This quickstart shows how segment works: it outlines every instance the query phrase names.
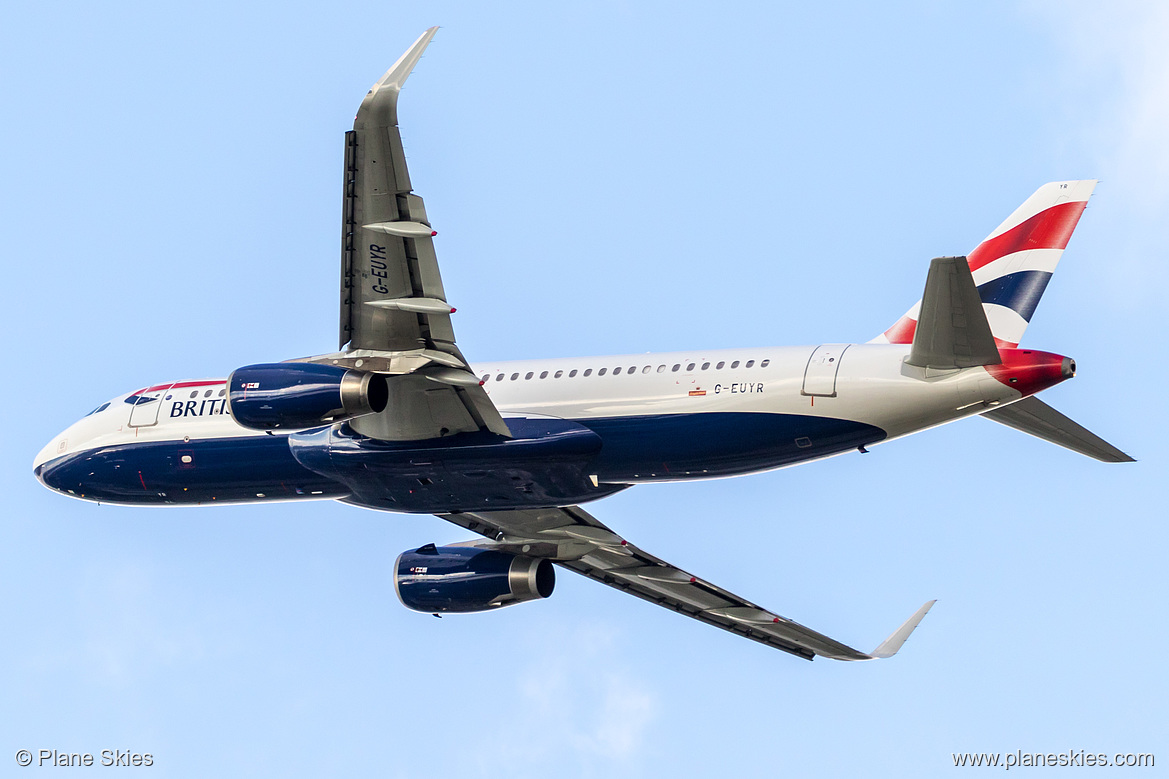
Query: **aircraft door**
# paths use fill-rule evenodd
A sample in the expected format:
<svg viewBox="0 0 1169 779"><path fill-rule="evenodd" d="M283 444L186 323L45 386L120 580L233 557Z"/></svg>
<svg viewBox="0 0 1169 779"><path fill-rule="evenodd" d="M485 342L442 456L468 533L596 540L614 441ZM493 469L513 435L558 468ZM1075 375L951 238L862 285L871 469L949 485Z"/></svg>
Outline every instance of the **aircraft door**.
<svg viewBox="0 0 1169 779"><path fill-rule="evenodd" d="M136 398L130 414L129 427L145 427L157 424L160 410L164 398L172 385L166 385L145 390L132 397Z"/></svg>
<svg viewBox="0 0 1169 779"><path fill-rule="evenodd" d="M812 353L807 364L802 391L802 395L836 397L836 379L842 357L845 351L849 348L850 344L825 344L817 347Z"/></svg>

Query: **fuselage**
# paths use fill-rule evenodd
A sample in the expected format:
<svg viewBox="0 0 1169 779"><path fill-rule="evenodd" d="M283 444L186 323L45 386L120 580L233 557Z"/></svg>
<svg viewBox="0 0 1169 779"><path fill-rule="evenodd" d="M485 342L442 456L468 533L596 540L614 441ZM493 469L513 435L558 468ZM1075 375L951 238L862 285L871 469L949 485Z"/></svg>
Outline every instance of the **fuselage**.
<svg viewBox="0 0 1169 779"><path fill-rule="evenodd" d="M382 441L359 435L348 422L301 431L258 432L239 426L228 412L224 379L164 382L110 400L54 438L35 459L34 470L45 486L79 498L127 504L175 505L337 498L378 509L411 512L443 512L575 504L605 496L635 483L733 476L788 466L872 445L1012 402L1073 375L1066 358L1032 350L1004 350L1004 365L932 372L904 363L909 345L829 344L818 346L744 349L484 363L473 367L513 432L511 439L480 431L421 441Z"/></svg>

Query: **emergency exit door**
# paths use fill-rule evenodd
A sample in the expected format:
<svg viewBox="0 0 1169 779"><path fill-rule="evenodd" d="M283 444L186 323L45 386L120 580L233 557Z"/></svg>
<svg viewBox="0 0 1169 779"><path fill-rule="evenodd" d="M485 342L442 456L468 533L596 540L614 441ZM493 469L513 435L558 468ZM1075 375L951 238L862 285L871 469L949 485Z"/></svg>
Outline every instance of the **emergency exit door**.
<svg viewBox="0 0 1169 779"><path fill-rule="evenodd" d="M836 397L836 379L843 354L849 348L850 344L825 344L819 346L813 351L808 360L803 383L802 395Z"/></svg>

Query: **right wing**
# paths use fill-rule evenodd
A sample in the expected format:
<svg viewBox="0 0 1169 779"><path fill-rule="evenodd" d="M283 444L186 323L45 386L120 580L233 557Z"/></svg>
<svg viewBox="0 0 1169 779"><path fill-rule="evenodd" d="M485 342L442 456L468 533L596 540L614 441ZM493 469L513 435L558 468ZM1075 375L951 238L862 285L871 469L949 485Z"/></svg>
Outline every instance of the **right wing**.
<svg viewBox="0 0 1169 779"><path fill-rule="evenodd" d="M714 626L812 661L816 655L839 660L866 660L893 656L936 601L929 601L871 653L858 651L785 617L766 610L726 590L690 574L630 544L579 507L454 513L439 516L492 540L486 547L520 555L547 558L562 566L614 588Z"/></svg>
<svg viewBox="0 0 1169 779"><path fill-rule="evenodd" d="M453 310L447 302L438 269L431 227L421 198L413 194L397 120L397 101L399 92L438 28L429 28L368 92L357 111L352 131L346 133L343 213L340 348L348 344L351 350L403 351L428 348L458 357L450 316Z"/></svg>

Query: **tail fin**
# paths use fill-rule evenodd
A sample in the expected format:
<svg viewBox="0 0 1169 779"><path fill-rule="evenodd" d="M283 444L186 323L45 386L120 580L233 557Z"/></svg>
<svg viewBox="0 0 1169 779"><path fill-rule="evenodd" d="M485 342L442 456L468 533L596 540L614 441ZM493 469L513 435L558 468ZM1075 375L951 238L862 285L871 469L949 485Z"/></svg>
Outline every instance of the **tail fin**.
<svg viewBox="0 0 1169 779"><path fill-rule="evenodd" d="M1051 182L1042 186L968 255L967 259L995 340L999 347L1014 347L1018 345L1095 186L1096 180ZM894 325L871 342L877 343L912 343L921 305L920 300Z"/></svg>

